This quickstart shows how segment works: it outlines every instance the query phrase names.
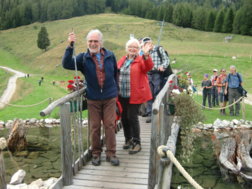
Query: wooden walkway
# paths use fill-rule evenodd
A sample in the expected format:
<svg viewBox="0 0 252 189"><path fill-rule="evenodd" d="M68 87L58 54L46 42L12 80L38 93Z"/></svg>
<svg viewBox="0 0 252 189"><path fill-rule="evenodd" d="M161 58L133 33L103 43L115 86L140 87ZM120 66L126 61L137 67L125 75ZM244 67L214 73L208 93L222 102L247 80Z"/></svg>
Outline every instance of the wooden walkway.
<svg viewBox="0 0 252 189"><path fill-rule="evenodd" d="M151 124L145 124L145 118L139 117L141 129L141 140L142 150L138 153L133 155L129 155L127 150L123 150L122 147L124 143L124 139L123 130L118 133L116 137L117 141L117 155L120 161L120 166L116 167L105 161L105 152L102 153L102 161L100 166L93 166L90 162L79 171L77 175L74 176L73 181L73 185L69 186L65 186L64 189L96 189L100 188L113 189L147 189L148 182L149 156L150 146L151 128Z"/></svg>

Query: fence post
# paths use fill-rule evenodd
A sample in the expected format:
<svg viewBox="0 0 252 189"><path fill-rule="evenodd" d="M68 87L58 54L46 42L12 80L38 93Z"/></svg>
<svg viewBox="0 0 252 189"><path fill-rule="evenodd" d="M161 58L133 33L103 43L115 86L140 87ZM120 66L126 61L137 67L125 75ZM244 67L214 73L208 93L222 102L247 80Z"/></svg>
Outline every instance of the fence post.
<svg viewBox="0 0 252 189"><path fill-rule="evenodd" d="M148 184L148 189L154 189L154 188L156 184L158 170L158 162L159 156L158 158L157 150L159 139L158 137L159 133L159 113L156 114L152 113L151 139L150 153L149 166Z"/></svg>
<svg viewBox="0 0 252 189"><path fill-rule="evenodd" d="M61 140L61 149L62 167L62 171L63 185L66 186L71 185L72 183L73 178L72 161L73 163L72 156L72 150L71 131L71 120L70 107L70 103L68 102L60 106L60 113L61 131L61 135L62 133Z"/></svg>

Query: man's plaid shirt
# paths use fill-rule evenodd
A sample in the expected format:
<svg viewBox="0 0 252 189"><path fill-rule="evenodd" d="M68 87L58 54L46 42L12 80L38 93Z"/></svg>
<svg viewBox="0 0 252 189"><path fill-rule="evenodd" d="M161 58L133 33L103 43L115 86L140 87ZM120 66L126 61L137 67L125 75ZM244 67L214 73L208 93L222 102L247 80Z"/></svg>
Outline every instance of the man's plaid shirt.
<svg viewBox="0 0 252 189"><path fill-rule="evenodd" d="M126 59L123 65L120 70L119 79L119 94L121 97L128 98L130 97L130 70L131 64L128 65L127 63L128 59Z"/></svg>
<svg viewBox="0 0 252 189"><path fill-rule="evenodd" d="M164 49L162 48L164 47L159 46L159 50L162 57L162 63L160 57L158 55L158 46L155 46L153 50L150 53L152 60L154 64L153 68L151 69L154 70L158 70L158 67L163 66L163 67L165 70L168 66L170 61L168 56L166 54Z"/></svg>

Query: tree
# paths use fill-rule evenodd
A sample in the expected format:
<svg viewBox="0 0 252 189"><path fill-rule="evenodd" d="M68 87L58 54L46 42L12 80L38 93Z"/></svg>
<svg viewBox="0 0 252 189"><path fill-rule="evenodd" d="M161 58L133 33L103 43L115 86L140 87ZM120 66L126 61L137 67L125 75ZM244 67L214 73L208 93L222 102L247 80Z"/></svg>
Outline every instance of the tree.
<svg viewBox="0 0 252 189"><path fill-rule="evenodd" d="M38 34L37 44L38 48L43 49L46 51L48 46L50 45L50 40L49 40L47 31L46 27L43 26Z"/></svg>
<svg viewBox="0 0 252 189"><path fill-rule="evenodd" d="M213 31L216 32L221 32L222 31L222 27L224 20L224 14L223 10L219 10L219 11L216 18Z"/></svg>
<svg viewBox="0 0 252 189"><path fill-rule="evenodd" d="M196 29L203 30L205 30L206 16L206 9L201 7L198 8L193 12L192 27Z"/></svg>
<svg viewBox="0 0 252 189"><path fill-rule="evenodd" d="M192 14L191 8L188 3L179 3L177 4L176 4L174 8L172 20L175 25L185 27L189 27L191 26Z"/></svg>
<svg viewBox="0 0 252 189"><path fill-rule="evenodd" d="M232 8L229 8L227 12L226 13L224 20L222 31L225 33L231 33L233 29L233 25L232 27L234 18L234 13Z"/></svg>
<svg viewBox="0 0 252 189"><path fill-rule="evenodd" d="M215 22L215 18L216 16L214 12L212 11L211 10L208 14L208 16L206 21L205 30L208 31L213 31L214 26Z"/></svg>

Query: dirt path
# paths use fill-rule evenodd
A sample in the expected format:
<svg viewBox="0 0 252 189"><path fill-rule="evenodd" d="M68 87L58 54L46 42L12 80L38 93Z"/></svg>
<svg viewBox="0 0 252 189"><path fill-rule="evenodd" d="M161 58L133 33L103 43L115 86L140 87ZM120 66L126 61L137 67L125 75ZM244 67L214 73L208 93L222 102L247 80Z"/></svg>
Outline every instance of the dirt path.
<svg viewBox="0 0 252 189"><path fill-rule="evenodd" d="M9 103L12 97L15 92L16 88L16 83L17 79L21 77L25 77L25 73L17 71L13 69L7 67L1 66L0 67L0 68L12 73L14 73L15 74L11 77L10 77L7 87L4 92L2 96L0 98L0 109L4 108L7 102L8 103Z"/></svg>

